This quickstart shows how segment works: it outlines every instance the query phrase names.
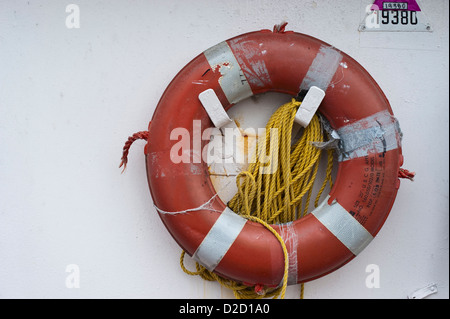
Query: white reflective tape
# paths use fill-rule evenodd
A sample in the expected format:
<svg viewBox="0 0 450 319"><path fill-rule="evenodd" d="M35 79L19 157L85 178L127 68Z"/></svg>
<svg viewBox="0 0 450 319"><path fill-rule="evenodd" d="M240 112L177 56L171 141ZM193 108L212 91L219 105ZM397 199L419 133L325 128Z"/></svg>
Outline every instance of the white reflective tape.
<svg viewBox="0 0 450 319"><path fill-rule="evenodd" d="M289 252L288 257L289 261L288 274L288 285L294 285L298 283L298 236L296 231L293 225L293 221L288 223L278 225L279 227L279 233L283 240Z"/></svg>
<svg viewBox="0 0 450 319"><path fill-rule="evenodd" d="M355 255L357 255L372 241L373 237L353 216L342 207L339 203L335 202L330 205L328 203L329 196L313 211L311 213L338 239Z"/></svg>
<svg viewBox="0 0 450 319"><path fill-rule="evenodd" d="M342 54L337 50L330 46L322 45L319 50L308 71L300 86L300 91L309 89L313 86L317 86L323 90L326 91L342 59Z"/></svg>
<svg viewBox="0 0 450 319"><path fill-rule="evenodd" d="M401 146L401 141L402 135L399 124L395 117L390 114L388 110L384 110L345 126L337 130L340 139L339 146L339 161L344 161L355 158L367 156L370 153L383 153L397 148Z"/></svg>
<svg viewBox="0 0 450 319"><path fill-rule="evenodd" d="M220 262L242 230L247 220L233 212L232 210L226 207L199 246L193 255L193 259L200 263L209 270L213 271Z"/></svg>
<svg viewBox="0 0 450 319"><path fill-rule="evenodd" d="M308 91L299 108L295 116L295 122L299 124L304 127L307 127L320 105L326 93L321 89L313 85Z"/></svg>
<svg viewBox="0 0 450 319"><path fill-rule="evenodd" d="M228 123L232 122L214 91L213 89L207 89L199 94L199 98L204 108L208 114L215 127L220 128Z"/></svg>
<svg viewBox="0 0 450 319"><path fill-rule="evenodd" d="M227 98L232 105L244 99L253 95L253 93L247 80L237 60L227 42L224 41L205 51L204 54L214 73L215 72L220 72L221 76L219 83Z"/></svg>

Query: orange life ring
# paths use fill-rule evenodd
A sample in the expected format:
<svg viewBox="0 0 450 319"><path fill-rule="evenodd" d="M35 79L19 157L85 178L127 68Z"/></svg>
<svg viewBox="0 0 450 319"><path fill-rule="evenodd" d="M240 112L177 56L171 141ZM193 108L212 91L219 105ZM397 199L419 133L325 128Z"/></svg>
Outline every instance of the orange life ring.
<svg viewBox="0 0 450 319"><path fill-rule="evenodd" d="M289 224L272 226L284 238L289 253L290 283L306 282L334 271L354 258L376 235L388 217L400 184L398 176L403 159L401 148L401 132L387 99L375 81L362 66L346 54L315 38L295 32L286 32L282 30L264 30L243 34L218 44L197 56L176 75L162 96L148 128L149 136L145 151L148 180L151 194L162 221L177 243L189 254L223 277L252 285L257 284L277 286L283 278L284 263L283 252L277 239L264 227L258 223L241 219L238 215L227 212L226 206L218 197L209 177L207 163L192 160L188 163L174 163L169 156L175 141L170 139L170 132L176 128L184 128L192 134L192 120L200 120L203 130L213 125L197 96L206 89L213 89L226 110L241 100L253 95L270 91L282 92L294 96L306 91L313 85L327 92L319 110L340 138L340 157L336 181L326 200L310 214ZM202 140L202 148L209 142Z"/></svg>

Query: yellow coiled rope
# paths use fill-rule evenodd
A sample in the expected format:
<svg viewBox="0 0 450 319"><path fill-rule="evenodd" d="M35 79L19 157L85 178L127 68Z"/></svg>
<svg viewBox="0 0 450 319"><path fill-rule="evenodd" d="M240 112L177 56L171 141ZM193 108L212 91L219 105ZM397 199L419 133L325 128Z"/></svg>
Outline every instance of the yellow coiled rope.
<svg viewBox="0 0 450 319"><path fill-rule="evenodd" d="M257 289L221 277L196 263L196 272L188 271L184 265L185 251L181 253L180 264L184 272L190 275L198 275L206 280L218 282L225 287L232 289L236 298L256 298L279 297L284 298L287 285L288 269L289 263L287 250L282 237L269 225L286 223L301 218L307 213L322 151L314 146L311 142L324 142L324 132L317 114L305 129L301 138L292 145L291 141L295 115L301 103L293 99L276 110L267 123L265 137L257 146L255 159L246 171L241 172L236 179L238 191L228 204L234 212L250 220L261 223L278 239L283 250L285 261L284 275L281 285L276 288ZM328 159L325 178L315 200L316 208L320 197L328 182L332 188L332 176L333 154L332 150L327 150ZM268 163L260 161L262 155L267 155L267 149L273 162ZM302 283L300 297L303 298L304 287ZM265 150L266 154L260 154Z"/></svg>

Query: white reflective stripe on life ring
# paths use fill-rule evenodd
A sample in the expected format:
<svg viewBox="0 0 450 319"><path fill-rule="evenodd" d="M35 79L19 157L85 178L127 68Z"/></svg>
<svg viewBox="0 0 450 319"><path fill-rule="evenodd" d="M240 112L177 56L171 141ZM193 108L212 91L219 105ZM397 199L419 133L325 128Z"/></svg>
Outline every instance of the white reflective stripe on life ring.
<svg viewBox="0 0 450 319"><path fill-rule="evenodd" d="M314 210L311 213L338 239L355 255L357 255L373 240L373 236L348 212L337 202L335 202L330 205L328 204L329 196Z"/></svg>
<svg viewBox="0 0 450 319"><path fill-rule="evenodd" d="M253 93L247 80L237 60L227 42L224 41L205 51L204 54L214 72L218 71L222 74L219 83L228 100L232 105L244 99L253 95Z"/></svg>
<svg viewBox="0 0 450 319"><path fill-rule="evenodd" d="M316 86L322 90L326 91L330 84L341 62L343 57L341 53L336 49L330 46L322 45L319 50L300 86L299 91L305 90L309 90L312 86Z"/></svg>
<svg viewBox="0 0 450 319"><path fill-rule="evenodd" d="M193 255L193 259L200 263L210 271L213 271L220 262L242 230L247 220L233 212L230 208L226 207L203 240Z"/></svg>

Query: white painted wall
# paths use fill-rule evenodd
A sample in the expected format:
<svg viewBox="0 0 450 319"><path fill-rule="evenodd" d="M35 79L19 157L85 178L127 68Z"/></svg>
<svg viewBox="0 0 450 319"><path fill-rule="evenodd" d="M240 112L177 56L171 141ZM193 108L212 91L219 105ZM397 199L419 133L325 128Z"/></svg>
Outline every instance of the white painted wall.
<svg viewBox="0 0 450 319"><path fill-rule="evenodd" d="M409 293L430 283L437 283L439 292L429 298L448 298L449 270L449 149L448 145L449 115L448 77L449 73L449 2L445 0L422 0L422 7L432 23L434 33L391 33L375 34L359 33L357 29L369 0L268 1L264 0L200 1L100 1L72 0L80 9L80 29L69 29L65 26L67 1L36 0L20 1L9 0L0 3L0 205L0 298L214 298L231 297L230 293L217 285L184 274L179 267L180 249L167 232L156 213L147 186L142 141L136 142L129 155L129 167L124 175L118 170L123 143L132 132L146 129L155 107L167 84L184 65L202 51L223 40L245 32L268 28L284 20L290 22L287 29L308 34L332 44L355 58L372 74L388 97L404 132L403 149L406 168L418 172L414 182L403 181L391 215L375 240L352 262L330 275L305 285L305 298L405 298ZM365 284L369 263L380 267L380 288L368 289ZM80 288L66 288L66 266L76 264L80 272ZM288 288L287 298L298 298L299 286Z"/></svg>

